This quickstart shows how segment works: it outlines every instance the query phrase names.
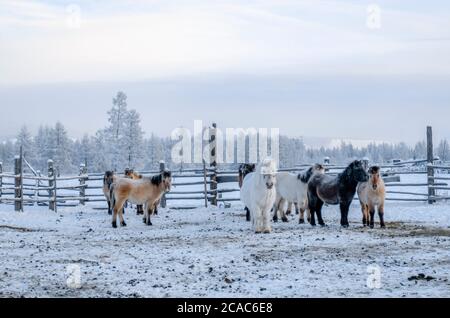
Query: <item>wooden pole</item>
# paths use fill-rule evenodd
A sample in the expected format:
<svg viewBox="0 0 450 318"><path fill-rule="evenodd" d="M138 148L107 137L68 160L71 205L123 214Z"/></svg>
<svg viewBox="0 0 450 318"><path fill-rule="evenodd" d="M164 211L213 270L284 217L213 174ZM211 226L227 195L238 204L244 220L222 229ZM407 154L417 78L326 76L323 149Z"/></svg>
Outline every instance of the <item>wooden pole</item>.
<svg viewBox="0 0 450 318"><path fill-rule="evenodd" d="M55 208L56 202L51 200L54 196L54 192L52 189L54 186L54 179L55 173L54 169L53 160L49 159L48 162L48 178L49 176L48 186L50 189L48 190L49 196L48 194L49 200L49 209L53 211L55 211Z"/></svg>
<svg viewBox="0 0 450 318"><path fill-rule="evenodd" d="M433 189L434 183L434 166L433 168L434 161L433 144L433 140L432 127L428 125L427 130L427 160L428 164L427 168L428 182L428 203L432 205L435 201L430 197L434 197L436 193L434 187Z"/></svg>
<svg viewBox="0 0 450 318"><path fill-rule="evenodd" d="M24 203L23 192L24 194L23 187L23 163L24 159L23 150L23 146L21 146L20 149L20 199L21 197L20 206L20 211L23 212Z"/></svg>
<svg viewBox="0 0 450 318"><path fill-rule="evenodd" d="M4 163L0 162L0 204L2 201L1 202L2 193L3 179L1 175L3 172L3 164Z"/></svg>
<svg viewBox="0 0 450 318"><path fill-rule="evenodd" d="M36 189L34 193L34 197L36 201L36 205L40 205L39 204L37 201L39 198L39 192L40 180L38 179L36 179L35 185ZM36 171L36 176L40 177L41 175L40 169ZM34 203L33 204L34 206Z"/></svg>
<svg viewBox="0 0 450 318"><path fill-rule="evenodd" d="M161 198L161 203L160 203L162 208L166 208L167 204L167 202L166 197L165 192ZM165 170L165 163L162 159L160 162L160 173L164 172Z"/></svg>
<svg viewBox="0 0 450 318"><path fill-rule="evenodd" d="M204 198L205 208L209 207L208 206L208 199L207 182L207 177L206 164L205 160L203 160L203 164L204 182Z"/></svg>
<svg viewBox="0 0 450 318"><path fill-rule="evenodd" d="M15 195L15 204L14 202L15 207L15 211L21 211L21 188L21 182L20 177L21 179L21 173L20 156L15 156L14 160L14 164L15 184L15 191L14 189Z"/></svg>
<svg viewBox="0 0 450 318"><path fill-rule="evenodd" d="M210 126L210 145L211 149L210 158L210 165L212 169L213 167L213 173L210 178L211 183L210 186L210 190L212 191L212 195L211 204L215 206L217 206L217 182L216 184L217 178L217 138L216 140L217 132L217 124L213 123L211 128Z"/></svg>
<svg viewBox="0 0 450 318"><path fill-rule="evenodd" d="M80 198L80 203L81 205L85 205L85 188L86 180L87 168L85 164L80 164L80 170L79 168L80 174L79 172L80 177L79 182L80 186L79 195L81 199Z"/></svg>
<svg viewBox="0 0 450 318"><path fill-rule="evenodd" d="M57 184L56 179L57 177L55 173L53 176L53 182L54 186L53 195L54 208L54 212L57 212Z"/></svg>

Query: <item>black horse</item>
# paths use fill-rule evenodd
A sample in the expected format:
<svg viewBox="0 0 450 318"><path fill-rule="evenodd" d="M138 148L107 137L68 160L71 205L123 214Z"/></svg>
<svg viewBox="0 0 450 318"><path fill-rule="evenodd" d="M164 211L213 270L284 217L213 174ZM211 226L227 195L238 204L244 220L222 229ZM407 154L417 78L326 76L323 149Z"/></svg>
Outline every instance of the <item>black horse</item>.
<svg viewBox="0 0 450 318"><path fill-rule="evenodd" d="M315 227L315 212L317 215L319 225L326 226L322 218L322 208L324 203L332 205L340 205L341 217L341 226L346 228L349 227L348 216L349 209L355 195L358 183L368 181L369 177L361 161L356 160L349 165L345 170L336 177L323 174L317 174L312 177L308 186L308 195L309 207L311 214L311 219L310 224Z"/></svg>
<svg viewBox="0 0 450 318"><path fill-rule="evenodd" d="M239 178L238 176L239 187L242 188L243 182L246 176L247 175L255 171L256 165L254 164L241 164L239 167ZM245 206L246 215L246 219L247 221L251 221L250 216L250 212L248 208L246 207Z"/></svg>

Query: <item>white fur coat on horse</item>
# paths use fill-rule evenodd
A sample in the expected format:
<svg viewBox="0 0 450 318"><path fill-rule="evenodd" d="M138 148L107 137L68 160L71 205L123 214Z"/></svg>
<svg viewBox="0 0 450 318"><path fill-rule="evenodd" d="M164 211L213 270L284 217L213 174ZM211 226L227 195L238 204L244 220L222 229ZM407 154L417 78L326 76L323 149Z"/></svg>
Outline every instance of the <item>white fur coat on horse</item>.
<svg viewBox="0 0 450 318"><path fill-rule="evenodd" d="M256 233L271 233L271 210L275 202L276 196L276 191L275 187L276 181L276 164L274 160L268 158L261 162L256 168L255 172L248 174L244 180L241 190L241 200L250 211L253 226Z"/></svg>

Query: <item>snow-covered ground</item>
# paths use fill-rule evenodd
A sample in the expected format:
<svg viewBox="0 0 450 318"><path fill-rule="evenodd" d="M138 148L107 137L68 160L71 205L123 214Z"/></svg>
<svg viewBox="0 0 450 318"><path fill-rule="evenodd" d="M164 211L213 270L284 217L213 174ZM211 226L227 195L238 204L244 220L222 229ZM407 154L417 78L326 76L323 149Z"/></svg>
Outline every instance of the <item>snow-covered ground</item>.
<svg viewBox="0 0 450 318"><path fill-rule="evenodd" d="M255 235L246 221L241 207L238 203L229 209L217 208L186 210L161 209L160 214L153 218L153 226L146 227L130 208L125 216L129 227L113 229L106 211L90 207L60 208L56 214L43 207L27 207L24 213L14 212L10 205L0 205L0 297L29 297L430 297L450 297L450 203L440 203L432 206L422 203L406 203L388 202L386 209L387 230L362 228L359 208L355 201L350 212L351 228L346 230L340 229L338 208L324 207L324 217L329 226L324 228L299 225L294 216L289 223L276 223L272 234ZM68 274L67 268L77 264L81 271L81 289L72 288L67 285ZM370 289L367 285L368 267L378 266L381 274L381 288ZM428 275L430 280L411 278L420 274Z"/></svg>

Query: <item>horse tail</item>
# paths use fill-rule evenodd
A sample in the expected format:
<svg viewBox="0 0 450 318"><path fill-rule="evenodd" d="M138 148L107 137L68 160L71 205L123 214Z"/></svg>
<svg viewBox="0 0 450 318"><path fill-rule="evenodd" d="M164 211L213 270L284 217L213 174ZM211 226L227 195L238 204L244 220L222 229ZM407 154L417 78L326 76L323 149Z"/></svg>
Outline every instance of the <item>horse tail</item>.
<svg viewBox="0 0 450 318"><path fill-rule="evenodd" d="M115 205L115 200L116 202L114 192L114 185L112 184L109 185L110 194L110 198L111 208L113 209Z"/></svg>

